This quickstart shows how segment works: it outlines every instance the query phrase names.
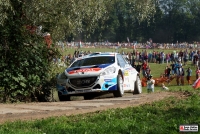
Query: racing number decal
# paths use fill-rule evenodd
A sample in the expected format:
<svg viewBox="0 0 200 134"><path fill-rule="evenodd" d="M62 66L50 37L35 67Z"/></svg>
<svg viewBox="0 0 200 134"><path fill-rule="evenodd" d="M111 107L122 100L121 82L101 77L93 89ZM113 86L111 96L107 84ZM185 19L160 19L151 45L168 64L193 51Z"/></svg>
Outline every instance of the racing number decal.
<svg viewBox="0 0 200 134"><path fill-rule="evenodd" d="M124 71L124 76L129 76L129 72L128 71Z"/></svg>

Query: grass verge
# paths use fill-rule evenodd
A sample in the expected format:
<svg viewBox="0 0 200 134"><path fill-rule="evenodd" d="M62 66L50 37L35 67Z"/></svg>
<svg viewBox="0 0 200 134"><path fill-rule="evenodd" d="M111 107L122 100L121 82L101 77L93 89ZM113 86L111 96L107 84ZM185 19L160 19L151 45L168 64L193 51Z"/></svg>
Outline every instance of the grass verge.
<svg viewBox="0 0 200 134"><path fill-rule="evenodd" d="M181 90L177 87L173 92L181 92L186 94L183 100L181 97L173 97L167 98L163 100L149 104L145 104L141 106L135 107L131 107L124 109L112 109L102 112L91 113L83 115L70 116L54 117L46 119L33 121L20 121L9 123L5 123L0 126L0 133L3 134L96 134L123 134L142 134L146 133L163 134L175 134L179 132L179 125L184 124L200 124L200 90L191 90L189 89Z"/></svg>

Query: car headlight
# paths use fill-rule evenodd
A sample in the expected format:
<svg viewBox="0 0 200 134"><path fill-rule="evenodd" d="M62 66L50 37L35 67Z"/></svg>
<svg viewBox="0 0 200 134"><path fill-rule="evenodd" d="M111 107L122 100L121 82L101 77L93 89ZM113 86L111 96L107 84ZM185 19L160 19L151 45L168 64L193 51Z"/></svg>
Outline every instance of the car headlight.
<svg viewBox="0 0 200 134"><path fill-rule="evenodd" d="M110 67L106 69L99 75L109 75L115 73L116 69L115 67Z"/></svg>

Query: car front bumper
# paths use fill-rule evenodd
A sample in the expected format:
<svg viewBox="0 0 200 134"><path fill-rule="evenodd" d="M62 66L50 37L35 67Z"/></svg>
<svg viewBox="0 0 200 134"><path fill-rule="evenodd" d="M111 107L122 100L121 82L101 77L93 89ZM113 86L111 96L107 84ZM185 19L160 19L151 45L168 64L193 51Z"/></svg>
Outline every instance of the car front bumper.
<svg viewBox="0 0 200 134"><path fill-rule="evenodd" d="M66 83L57 83L57 90L63 95L71 95L87 93L98 92L112 91L117 90L117 76L113 75L109 75L105 76L101 76L85 77L72 79L62 80ZM90 79L91 81L91 82L89 81Z"/></svg>

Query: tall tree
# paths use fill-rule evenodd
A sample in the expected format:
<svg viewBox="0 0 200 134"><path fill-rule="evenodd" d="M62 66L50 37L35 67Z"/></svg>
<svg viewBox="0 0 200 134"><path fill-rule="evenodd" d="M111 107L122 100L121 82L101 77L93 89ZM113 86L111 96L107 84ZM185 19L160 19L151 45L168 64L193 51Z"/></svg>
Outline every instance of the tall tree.
<svg viewBox="0 0 200 134"><path fill-rule="evenodd" d="M105 41L107 40L112 42L123 41L127 41L127 37L130 37L131 40L135 40L136 38L137 33L135 33L134 26L144 21L150 22L150 20L153 16L155 13L156 0L113 0L105 3L107 11L107 19L106 21L102 21L103 23L100 22L101 27L98 27L95 32L94 36L102 36L103 39L100 39Z"/></svg>
<svg viewBox="0 0 200 134"><path fill-rule="evenodd" d="M1 8L0 17L0 63L0 80L1 78L0 87L0 97L3 97L5 102L8 101L26 101L37 100L39 95L46 93L50 91L43 91L42 85L46 84L50 74L51 64L52 58L58 56L59 54L53 47L47 48L43 38L31 31L37 26L41 25L43 27L42 32L47 32L51 33L53 40L58 40L73 33L83 30L83 20L87 25L87 29L92 29L99 18L103 17L104 11L105 13L104 7L103 0L97 0L99 1L91 0L36 0L16 0L14 1L4 0L0 2L0 10ZM27 30L27 26L32 28Z"/></svg>
<svg viewBox="0 0 200 134"><path fill-rule="evenodd" d="M163 41L168 42L179 42L190 41L194 39L195 39L199 33L197 29L198 29L197 23L196 23L199 17L198 16L196 13L199 12L199 4L200 2L196 0L171 0L169 1L159 0L160 4L160 7L163 12L164 16L160 19L163 19L162 27L159 28L162 29L165 31L165 38L163 38ZM195 32L195 36L194 34Z"/></svg>

